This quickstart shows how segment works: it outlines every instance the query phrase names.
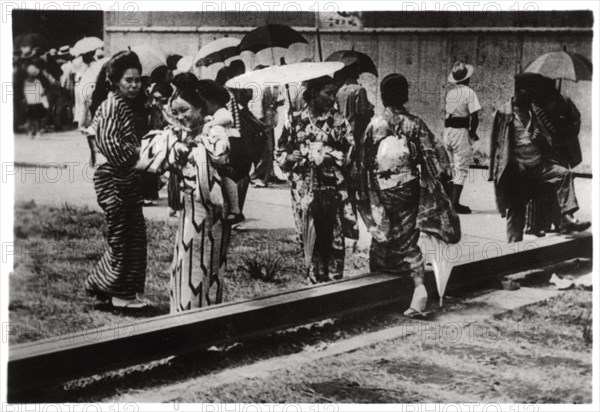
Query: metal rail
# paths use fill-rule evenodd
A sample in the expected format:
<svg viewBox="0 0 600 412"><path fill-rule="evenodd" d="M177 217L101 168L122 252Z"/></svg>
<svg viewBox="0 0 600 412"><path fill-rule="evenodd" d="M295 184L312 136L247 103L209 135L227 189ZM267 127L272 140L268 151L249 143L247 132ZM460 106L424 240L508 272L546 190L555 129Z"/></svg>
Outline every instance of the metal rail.
<svg viewBox="0 0 600 412"><path fill-rule="evenodd" d="M251 337L325 318L338 316L396 302L403 308L411 301L412 279L381 274L362 276L242 302L225 304L174 315L167 315L132 323L125 328L121 325L90 330L45 341L9 346L8 377L8 402L44 402L36 397L37 389L74 379L134 365L216 345L235 342ZM573 237L554 236L527 243L522 250L506 244L494 242L493 252L486 247L464 255L454 263L448 289L451 293L490 285L506 274L539 266L539 262L550 264L577 257L592 257L592 237L590 233L583 233ZM435 283L430 272L426 278L428 286Z"/></svg>
<svg viewBox="0 0 600 412"><path fill-rule="evenodd" d="M581 178L592 179L593 177L592 173L572 172L573 176L577 178ZM473 169L488 170L490 166L477 164L472 164L468 166L470 167L468 168Z"/></svg>

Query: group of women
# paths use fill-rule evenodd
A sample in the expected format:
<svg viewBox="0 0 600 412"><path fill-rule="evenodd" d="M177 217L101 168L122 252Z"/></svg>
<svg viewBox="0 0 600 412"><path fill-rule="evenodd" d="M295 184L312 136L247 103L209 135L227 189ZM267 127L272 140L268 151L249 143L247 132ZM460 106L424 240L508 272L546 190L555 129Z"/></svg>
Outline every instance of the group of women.
<svg viewBox="0 0 600 412"><path fill-rule="evenodd" d="M381 81L381 96L386 112L372 119L363 136L354 136L350 124L335 108L337 86L333 78L326 76L307 82L303 97L306 105L290 117L278 142L276 158L283 170L289 173L294 217L300 242L314 242L314 248L304 248L308 279L313 283L343 278L345 238L358 238L357 211L361 215L373 238L370 255L371 271L413 276L415 288L407 315L421 314L428 300L423 284L424 264L419 244L420 230L443 242L456 242L460 236L460 226L455 212L441 185L442 175L451 173L444 149L422 120L408 112L404 106L408 99L408 81L400 74L391 74ZM234 95L214 80L200 80L190 73L182 73L173 79L174 91L165 110L173 122L159 135L169 149L160 169L180 176L182 212L175 243L170 285L171 311L176 312L222 302L222 281L231 233L230 215L232 203L224 186L223 171L232 166L230 156L236 134L232 130L240 127ZM95 115L94 124L99 150L108 160L97 169L94 181L99 203L105 213L108 226L108 249L86 281L87 292L118 307L136 309L147 305L138 295L143 294L146 272L146 236L139 190L140 135L135 130L135 102L141 92L140 63L134 52L124 51L113 56L106 64L106 86L110 91ZM314 236L306 231L308 218L312 219ZM215 121L229 116L234 122Z"/></svg>

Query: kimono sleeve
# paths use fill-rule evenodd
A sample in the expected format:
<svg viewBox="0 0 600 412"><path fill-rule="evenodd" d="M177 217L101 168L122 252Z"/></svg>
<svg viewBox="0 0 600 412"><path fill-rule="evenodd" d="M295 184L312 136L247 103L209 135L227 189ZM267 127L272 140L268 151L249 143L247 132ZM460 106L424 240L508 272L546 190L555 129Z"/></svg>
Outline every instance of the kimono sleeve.
<svg viewBox="0 0 600 412"><path fill-rule="evenodd" d="M333 156L337 161L343 163L339 166L350 164L354 156L355 142L350 123L345 119L340 116L336 119L335 131L337 144Z"/></svg>
<svg viewBox="0 0 600 412"><path fill-rule="evenodd" d="M356 97L356 114L360 116L373 117L373 109L374 109L373 105L369 102L367 92L365 88L361 87L358 91Z"/></svg>
<svg viewBox="0 0 600 412"><path fill-rule="evenodd" d="M128 169L133 167L136 163L139 157L138 151L138 147L128 142L128 140L134 140L133 131L131 127L127 128L121 119L113 117L100 117L96 128L98 145L102 153L106 158L109 164L121 169Z"/></svg>
<svg viewBox="0 0 600 412"><path fill-rule="evenodd" d="M502 127L503 121L503 117L500 111L496 111L495 114L493 124L491 131L490 141L489 158L488 181L493 181L495 177L496 158L496 152L498 148L498 144L500 133L503 133L504 128Z"/></svg>
<svg viewBox="0 0 600 412"><path fill-rule="evenodd" d="M449 170L450 164L448 156L442 144L427 126L423 120L419 119L419 125L418 134L422 158L421 161L424 168L428 175L433 178L437 178L444 173L451 173Z"/></svg>
<svg viewBox="0 0 600 412"><path fill-rule="evenodd" d="M276 158L281 168L285 171L289 171L293 166L293 162L289 162L287 158L294 150L298 150L298 145L294 138L292 130L293 125L290 116L284 125L282 131L282 133L278 141L276 152Z"/></svg>

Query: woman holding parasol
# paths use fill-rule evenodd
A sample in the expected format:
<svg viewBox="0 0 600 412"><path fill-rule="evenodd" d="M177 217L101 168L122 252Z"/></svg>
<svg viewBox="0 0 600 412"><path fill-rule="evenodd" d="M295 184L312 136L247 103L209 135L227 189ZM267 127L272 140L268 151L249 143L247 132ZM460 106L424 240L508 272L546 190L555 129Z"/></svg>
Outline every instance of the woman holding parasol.
<svg viewBox="0 0 600 412"><path fill-rule="evenodd" d="M304 248L305 260L308 280L313 284L342 278L345 258L344 237L358 238L358 232L355 215L348 198L346 173L354 147L354 140L349 124L334 107L337 89L331 76L323 76L308 81L303 97L308 106L300 112L293 113L284 128L279 143L277 157L283 171L289 172L293 208L297 231Z"/></svg>

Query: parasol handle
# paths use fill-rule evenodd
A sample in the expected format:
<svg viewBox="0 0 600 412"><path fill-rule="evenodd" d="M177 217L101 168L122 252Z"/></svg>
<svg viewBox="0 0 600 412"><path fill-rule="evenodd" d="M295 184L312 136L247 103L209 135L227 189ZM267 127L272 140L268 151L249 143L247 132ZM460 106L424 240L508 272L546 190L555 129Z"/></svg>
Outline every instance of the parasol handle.
<svg viewBox="0 0 600 412"><path fill-rule="evenodd" d="M318 46L318 50L320 61L323 62L322 48L321 41L320 31L318 27L316 30L316 34Z"/></svg>
<svg viewBox="0 0 600 412"><path fill-rule="evenodd" d="M291 136L294 144L298 143L297 142L296 130L295 129L293 111L293 107L290 93L289 84L286 83L285 85L289 106L288 115L289 113L290 118Z"/></svg>

